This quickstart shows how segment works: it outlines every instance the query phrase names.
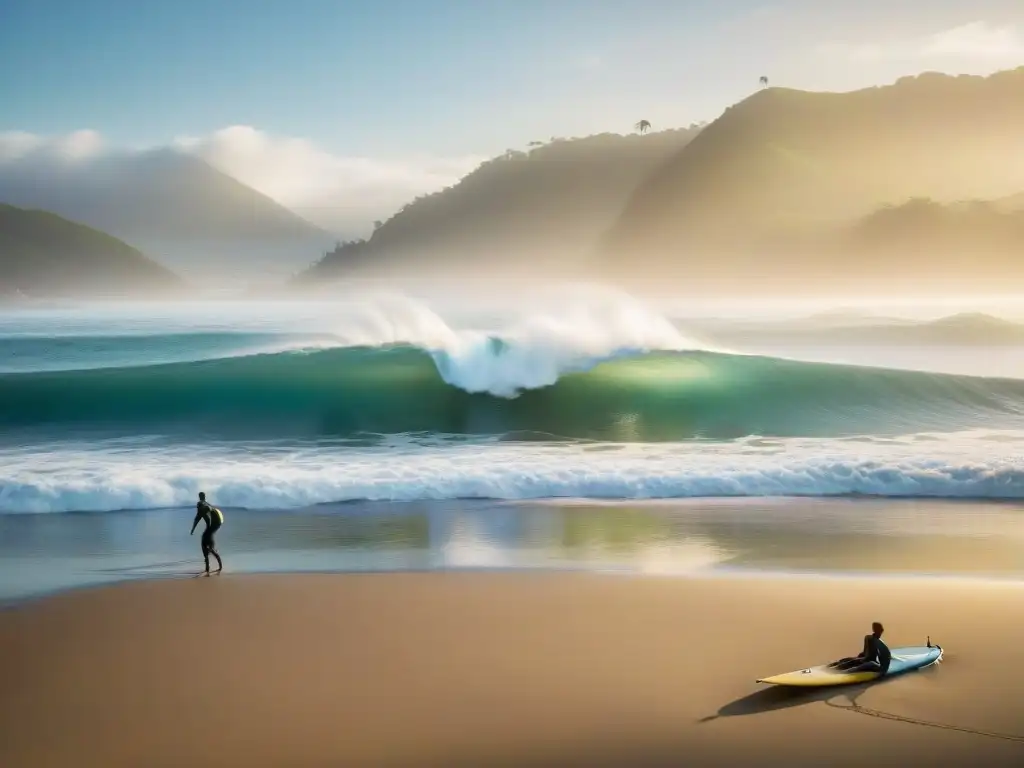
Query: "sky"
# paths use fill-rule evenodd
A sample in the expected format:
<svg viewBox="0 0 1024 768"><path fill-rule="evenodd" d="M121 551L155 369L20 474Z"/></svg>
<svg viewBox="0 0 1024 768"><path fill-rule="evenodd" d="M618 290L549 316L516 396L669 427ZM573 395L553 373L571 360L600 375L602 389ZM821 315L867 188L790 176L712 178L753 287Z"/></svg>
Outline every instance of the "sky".
<svg viewBox="0 0 1024 768"><path fill-rule="evenodd" d="M762 74L775 85L815 90L851 90L927 70L981 74L1024 64L1024 4L1016 0L715 0L655 0L340 0L174 0L0 0L0 162L31 152L55 152L80 156L173 145L195 152L225 171L314 220L344 205L368 225L416 196L452 184L486 157L552 137L629 131L639 119L648 119L656 130L716 118L726 107L754 91Z"/></svg>

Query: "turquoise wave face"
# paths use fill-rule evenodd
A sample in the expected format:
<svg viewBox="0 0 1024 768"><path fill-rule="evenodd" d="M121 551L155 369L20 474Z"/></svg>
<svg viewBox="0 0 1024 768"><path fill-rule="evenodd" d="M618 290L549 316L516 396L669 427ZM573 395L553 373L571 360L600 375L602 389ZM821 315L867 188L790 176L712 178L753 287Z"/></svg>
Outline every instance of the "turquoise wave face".
<svg viewBox="0 0 1024 768"><path fill-rule="evenodd" d="M222 358L229 355L286 348L294 337L285 333L240 333L236 332L206 333L149 334L143 328L141 332L115 335L31 335L0 337L0 374L52 370L56 371L181 362Z"/></svg>
<svg viewBox="0 0 1024 768"><path fill-rule="evenodd" d="M1020 425L1024 406L1024 382L843 366L701 352L625 355L561 377L553 385L525 390L511 398L467 391L457 385L473 378L465 366L481 364L407 346L341 348L311 352L289 352L139 366L0 374L0 428L99 429L131 434L186 432L200 439L314 437L427 432L472 435L500 435L512 440L565 438L624 441L675 441L691 439L727 439L750 435L785 437L871 435ZM497 358L508 351L497 343L492 351Z"/></svg>

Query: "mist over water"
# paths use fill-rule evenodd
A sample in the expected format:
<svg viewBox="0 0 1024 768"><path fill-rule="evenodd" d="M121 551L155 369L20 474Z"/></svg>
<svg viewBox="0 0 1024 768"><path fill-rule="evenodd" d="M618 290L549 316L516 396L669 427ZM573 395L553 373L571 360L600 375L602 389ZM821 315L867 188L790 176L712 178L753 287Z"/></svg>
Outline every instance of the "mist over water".
<svg viewBox="0 0 1024 768"><path fill-rule="evenodd" d="M25 309L0 313L0 511L15 512L137 509L186 505L200 486L225 506L272 508L354 500L598 498L645 499L712 496L851 495L1020 498L1024 493L1024 364L1024 346L1007 323L994 355L989 317L968 314L937 326L934 321L982 306L847 308L824 317L817 307L694 304L650 303L597 286L559 286L545 290L464 296L359 290L310 303L186 303ZM1003 301L1003 318L1012 318L1015 303Z"/></svg>

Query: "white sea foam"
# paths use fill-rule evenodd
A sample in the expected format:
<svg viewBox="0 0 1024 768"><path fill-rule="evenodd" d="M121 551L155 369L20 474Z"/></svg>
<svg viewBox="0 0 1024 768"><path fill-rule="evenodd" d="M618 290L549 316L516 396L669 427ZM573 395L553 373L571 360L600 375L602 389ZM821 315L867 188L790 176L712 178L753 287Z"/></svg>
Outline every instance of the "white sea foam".
<svg viewBox="0 0 1024 768"><path fill-rule="evenodd" d="M59 360L48 360L37 369L72 369L205 360L287 352L309 352L346 347L374 347L402 344L419 347L431 354L444 381L469 392L511 397L523 390L552 385L562 374L588 369L602 361L622 354L661 350L710 349L709 345L683 335L668 319L629 295L605 288L578 286L538 292L513 310L507 309L489 316L478 311L469 316L449 307L444 313L422 301L402 294L379 293L341 297L334 304L320 304L311 309L270 312L267 317L232 314L226 309L192 308L190 314L176 314L168 309L142 323L116 313L82 319L88 327L80 332L113 338L105 345L83 343L80 349L67 348L78 314L45 316L16 327L10 317L0 329L0 337L42 340L61 337ZM144 337L151 333L151 344L137 344L130 360L116 340L128 335ZM197 341L193 354L181 347L181 339L167 334L186 334ZM213 345L199 343L202 334L217 335ZM272 334L276 337L254 342L252 334ZM38 359L46 350L33 350Z"/></svg>
<svg viewBox="0 0 1024 768"><path fill-rule="evenodd" d="M270 449L256 446L145 447L106 446L21 449L0 455L0 512L13 513L84 511L170 507L190 504L200 488L225 507L286 508L348 500L535 499L552 498L655 499L695 497L868 495L930 497L1024 498L1024 432L968 432L942 435L919 435L896 439L760 439L672 444L560 444L469 442L432 446L396 439L374 448L312 446Z"/></svg>
<svg viewBox="0 0 1024 768"><path fill-rule="evenodd" d="M466 391L510 397L521 391L551 385L566 373L590 369L599 362L627 353L666 350L709 349L708 345L683 335L670 321L629 296L605 290L580 289L563 295L560 301L550 299L522 307L519 315L485 325L455 327L427 305L404 296L379 295L345 307L344 318L338 321L337 338L343 346L374 346L402 343L420 347L430 352L444 381Z"/></svg>

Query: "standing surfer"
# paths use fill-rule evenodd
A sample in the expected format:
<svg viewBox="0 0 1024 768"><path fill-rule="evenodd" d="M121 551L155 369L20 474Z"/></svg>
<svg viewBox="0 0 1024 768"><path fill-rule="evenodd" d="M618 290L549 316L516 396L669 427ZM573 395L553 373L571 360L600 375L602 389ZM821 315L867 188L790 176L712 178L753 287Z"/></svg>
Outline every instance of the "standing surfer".
<svg viewBox="0 0 1024 768"><path fill-rule="evenodd" d="M201 536L201 546L205 564L205 573L210 574L210 564L209 557L211 553L218 562L217 574L223 570L222 560L216 548L213 536L223 523L224 515L220 510L207 502L205 492L199 492L196 508L197 510L190 534L191 536L201 519L206 523L206 527Z"/></svg>

